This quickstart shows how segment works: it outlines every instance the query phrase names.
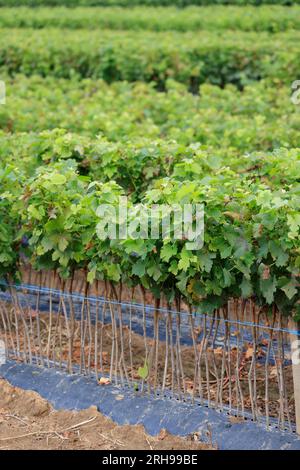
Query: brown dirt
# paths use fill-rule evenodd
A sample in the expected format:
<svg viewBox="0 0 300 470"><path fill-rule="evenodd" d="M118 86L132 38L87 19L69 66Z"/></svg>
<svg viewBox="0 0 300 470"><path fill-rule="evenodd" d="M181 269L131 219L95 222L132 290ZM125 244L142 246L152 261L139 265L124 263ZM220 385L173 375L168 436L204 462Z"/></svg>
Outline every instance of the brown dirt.
<svg viewBox="0 0 300 470"><path fill-rule="evenodd" d="M55 411L48 402L32 391L26 391L12 386L6 381L0 378L0 450L91 450L211 450L213 447L198 441L198 436L194 435L187 438L181 438L170 435L163 429L157 437L147 435L143 426L117 426L114 422L100 414L95 406L79 412L62 410L63 411Z"/></svg>

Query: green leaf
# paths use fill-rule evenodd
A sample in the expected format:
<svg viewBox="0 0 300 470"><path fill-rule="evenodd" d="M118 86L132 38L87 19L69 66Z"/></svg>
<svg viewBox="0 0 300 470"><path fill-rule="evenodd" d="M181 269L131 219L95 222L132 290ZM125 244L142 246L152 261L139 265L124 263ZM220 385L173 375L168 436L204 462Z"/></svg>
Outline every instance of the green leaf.
<svg viewBox="0 0 300 470"><path fill-rule="evenodd" d="M145 261L142 261L140 260L133 265L132 270L132 274L137 276L140 277L144 276L145 274L145 269L146 265Z"/></svg>
<svg viewBox="0 0 300 470"><path fill-rule="evenodd" d="M219 249L221 258L224 259L230 256L230 255L232 251L232 247L229 245L225 245L224 243L224 246L220 246Z"/></svg>
<svg viewBox="0 0 300 470"><path fill-rule="evenodd" d="M178 264L176 260L172 260L174 261L171 261L170 266L168 270L171 273L175 275L179 274L178 273Z"/></svg>
<svg viewBox="0 0 300 470"><path fill-rule="evenodd" d="M289 257L288 253L285 252L279 244L272 240L272 241L269 242L269 249L272 256L272 257L275 261L276 266L281 267L286 265L288 261Z"/></svg>
<svg viewBox="0 0 300 470"><path fill-rule="evenodd" d="M61 174L52 174L49 180L52 184L57 185L62 185L66 183L66 181L67 181L65 176Z"/></svg>
<svg viewBox="0 0 300 470"><path fill-rule="evenodd" d="M167 244L163 246L160 253L161 259L166 262L168 262L173 255L174 257L177 253L177 246L175 245Z"/></svg>
<svg viewBox="0 0 300 470"><path fill-rule="evenodd" d="M293 279L292 279L283 286L280 287L280 288L286 295L289 300L290 300L297 294L297 290L296 285L297 287L297 282Z"/></svg>
<svg viewBox="0 0 300 470"><path fill-rule="evenodd" d="M270 304L274 301L274 295L276 291L277 285L277 281L275 277L267 279L261 279L260 281L260 285L261 291L266 300L267 303Z"/></svg>
<svg viewBox="0 0 300 470"><path fill-rule="evenodd" d="M96 270L93 270L89 271L89 272L87 276L87 282L92 283L93 283L94 279L95 281L96 274Z"/></svg>
<svg viewBox="0 0 300 470"><path fill-rule="evenodd" d="M142 380L146 380L148 377L149 373L149 369L147 361L145 359L144 367L139 367L138 370L138 374L139 376Z"/></svg>
<svg viewBox="0 0 300 470"><path fill-rule="evenodd" d="M60 257L60 252L56 250L55 250L52 255L52 259L53 261L57 261Z"/></svg>
<svg viewBox="0 0 300 470"><path fill-rule="evenodd" d="M136 253L136 254L141 256L146 254L147 252L147 248L145 243L144 240L140 239L127 239L129 240L124 241L125 251L129 254Z"/></svg>
<svg viewBox="0 0 300 470"><path fill-rule="evenodd" d="M243 298L247 298L251 296L253 292L252 284L251 284L250 280L246 279L246 277L243 277L242 283L241 283L240 287L242 295Z"/></svg>
<svg viewBox="0 0 300 470"><path fill-rule="evenodd" d="M2 263L6 262L10 260L10 256L9 258L8 254L2 253L0 255L0 262Z"/></svg>
<svg viewBox="0 0 300 470"><path fill-rule="evenodd" d="M223 268L224 287L228 287L230 286L232 282L232 278L231 274L227 269Z"/></svg>
<svg viewBox="0 0 300 470"><path fill-rule="evenodd" d="M201 269L209 273L210 272L213 265L213 259L217 256L213 253L204 253L200 252L200 253L198 256L198 258Z"/></svg>
<svg viewBox="0 0 300 470"><path fill-rule="evenodd" d="M121 276L121 270L119 264L111 264L106 267L107 271L107 274L109 279L114 281L117 282L120 280Z"/></svg>
<svg viewBox="0 0 300 470"><path fill-rule="evenodd" d="M155 263L147 269L147 271L148 275L152 277L156 282L158 281L162 273L159 266Z"/></svg>
<svg viewBox="0 0 300 470"><path fill-rule="evenodd" d="M31 204L28 208L28 213L31 214L32 217L40 221L41 220L42 220L44 213L44 209L42 207L38 208L32 205Z"/></svg>
<svg viewBox="0 0 300 470"><path fill-rule="evenodd" d="M178 262L178 267L180 270L187 271L188 267L189 268L191 260L191 255L188 251L184 250L182 250L180 257L179 264Z"/></svg>
<svg viewBox="0 0 300 470"><path fill-rule="evenodd" d="M58 246L60 251L64 252L66 249L69 243L67 239L64 237L60 237L59 239Z"/></svg>
<svg viewBox="0 0 300 470"><path fill-rule="evenodd" d="M184 272L180 272L182 273L178 276L179 280L176 284L176 285L181 292L184 293L186 289L188 279L185 273Z"/></svg>
<svg viewBox="0 0 300 470"><path fill-rule="evenodd" d="M298 213L295 214L287 216L287 223L290 230L288 234L289 238L291 238L292 239L297 237L300 225L300 214Z"/></svg>
<svg viewBox="0 0 300 470"><path fill-rule="evenodd" d="M54 247L52 240L46 237L44 237L41 242L42 247L43 245L44 251L44 252L51 251L49 250L53 249L53 245Z"/></svg>

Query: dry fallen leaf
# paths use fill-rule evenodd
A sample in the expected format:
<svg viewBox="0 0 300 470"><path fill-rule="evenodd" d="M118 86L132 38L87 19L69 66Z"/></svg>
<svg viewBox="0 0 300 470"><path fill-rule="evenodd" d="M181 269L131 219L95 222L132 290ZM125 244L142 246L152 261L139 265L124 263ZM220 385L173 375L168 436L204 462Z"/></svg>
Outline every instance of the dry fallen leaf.
<svg viewBox="0 0 300 470"><path fill-rule="evenodd" d="M233 424L238 424L244 422L244 418L240 416L230 416L229 419L230 423Z"/></svg>
<svg viewBox="0 0 300 470"><path fill-rule="evenodd" d="M101 377L98 381L98 384L101 385L109 385L111 383L110 379L109 379L105 377Z"/></svg>
<svg viewBox="0 0 300 470"><path fill-rule="evenodd" d="M38 312L37 311L30 308L25 311L24 310L23 314L26 318L30 318L30 316L33 320L33 318L37 318L38 314ZM21 312L20 312L17 313L20 315L22 314Z"/></svg>
<svg viewBox="0 0 300 470"><path fill-rule="evenodd" d="M124 395L120 394L118 394L115 399L118 401L120 401L124 399Z"/></svg>
<svg viewBox="0 0 300 470"><path fill-rule="evenodd" d="M234 331L236 332L231 333L231 336L236 337L240 336L240 332L238 331Z"/></svg>
<svg viewBox="0 0 300 470"><path fill-rule="evenodd" d="M248 359L252 358L254 353L254 351L253 347L249 347L246 352L245 354L245 358Z"/></svg>
<svg viewBox="0 0 300 470"><path fill-rule="evenodd" d="M214 351L215 355L222 355L223 353L223 349L220 345L220 347L217 347Z"/></svg>
<svg viewBox="0 0 300 470"><path fill-rule="evenodd" d="M195 327L194 330L194 334L196 337L199 336L203 329L202 327Z"/></svg>

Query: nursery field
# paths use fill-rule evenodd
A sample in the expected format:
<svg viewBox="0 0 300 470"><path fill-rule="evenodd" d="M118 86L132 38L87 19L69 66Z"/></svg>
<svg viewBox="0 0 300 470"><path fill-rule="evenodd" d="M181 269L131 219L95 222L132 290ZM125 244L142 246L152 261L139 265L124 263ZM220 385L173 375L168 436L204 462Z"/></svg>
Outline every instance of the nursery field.
<svg viewBox="0 0 300 470"><path fill-rule="evenodd" d="M137 10L105 9L29 9L24 16L22 10L4 9L0 22L0 71L7 88L7 103L0 108L1 183L2 187L1 274L16 276L17 267L24 256L38 269L53 269L68 277L76 269L86 269L90 283L96 278L138 284L166 295L171 301L182 294L188 303L204 304L211 311L232 297L253 295L264 308L274 304L290 313L297 311L299 255L298 173L300 109L291 98L291 85L297 78L300 57L297 36L297 7L262 6L262 16L258 7L206 7L202 9L194 6L183 10L150 8L158 23L153 23L147 6ZM205 203L205 244L200 252L187 252L184 241L160 240L99 242L95 233L98 220L95 211L102 200L117 204L119 195L128 195L130 203L141 202L146 206L154 203L189 202ZM267 27L272 21L273 14L277 22L272 31ZM177 31L150 31L160 22L156 29L172 29ZM199 27L187 22L202 19ZM117 23L129 19L125 26ZM140 23L144 17L149 26Z"/></svg>
<svg viewBox="0 0 300 470"><path fill-rule="evenodd" d="M64 361L84 369L86 357L98 376L98 341L106 327L104 319L99 327L97 306L93 325L88 294L100 294L109 303L112 332L106 345L111 352L103 373L128 376L134 382L139 377L152 386L158 378L174 390L177 370L178 393L198 393L206 399L247 408L255 420L260 413L274 418L279 414L279 425L295 420L291 359L285 352L289 320L300 321L300 84L300 2L233 2L191 1L103 0L57 1L0 1L0 80L5 83L6 99L0 106L0 278L2 290L12 296L14 308L9 308L6 296L0 301L0 326L14 357L20 360L22 346L25 360L32 361L34 349L38 361ZM102 237L98 234L114 219L117 232L121 231L120 198L127 202L129 224L134 225L141 214L149 214L154 206L163 206L162 219L173 216L167 207L201 204L204 210L204 234L201 247L190 248L187 232L178 240L174 227L155 239L147 222L143 237ZM24 307L15 291L22 282L32 285L31 272L36 276L34 285L72 296L80 291L84 298L81 316L75 317L72 302L68 308L63 296L58 299L55 324L52 296L49 301L50 318L40 311L40 292L36 306ZM152 339L131 335L131 323L123 328L121 309L115 314L111 305L136 300L137 291L143 315L143 334L146 330L146 305L154 304ZM198 330L191 319L189 348L180 350L180 314L175 327L169 317L161 314L160 309L206 316ZM242 320L252 327L252 345L242 342L239 327ZM133 371L131 341L136 337L142 351ZM214 346L223 320L223 350ZM162 319L167 342L160 340L159 323ZM225 323L234 317L237 324L233 334ZM206 370L206 389L202 391L201 369ZM273 331L259 336L261 324ZM98 208L109 205L112 211L104 214ZM211 350L205 334L212 339ZM229 345L234 335L236 347ZM192 214L192 227L197 215Z"/></svg>

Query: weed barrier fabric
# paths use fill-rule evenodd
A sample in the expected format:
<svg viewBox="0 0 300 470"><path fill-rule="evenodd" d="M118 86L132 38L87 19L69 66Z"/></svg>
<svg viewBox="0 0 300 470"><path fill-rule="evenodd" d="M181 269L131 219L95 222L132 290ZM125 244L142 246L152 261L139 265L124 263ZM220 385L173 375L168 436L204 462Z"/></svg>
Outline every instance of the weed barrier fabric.
<svg viewBox="0 0 300 470"><path fill-rule="evenodd" d="M132 424L142 424L150 435L157 435L162 428L175 435L185 436L198 431L202 441L210 442L209 434L211 434L213 443L221 450L300 450L300 437L295 434L271 427L267 432L263 425L249 420L242 422L233 422L226 413L222 413L208 407L189 404L165 397L146 396L135 392L126 387L110 386L99 386L93 377L86 377L78 374L70 375L52 368L48 369L33 365L23 364L9 360L0 367L0 376L15 386L28 390L34 390L51 403L55 409L82 410L94 405L104 415L110 418L119 425Z"/></svg>

